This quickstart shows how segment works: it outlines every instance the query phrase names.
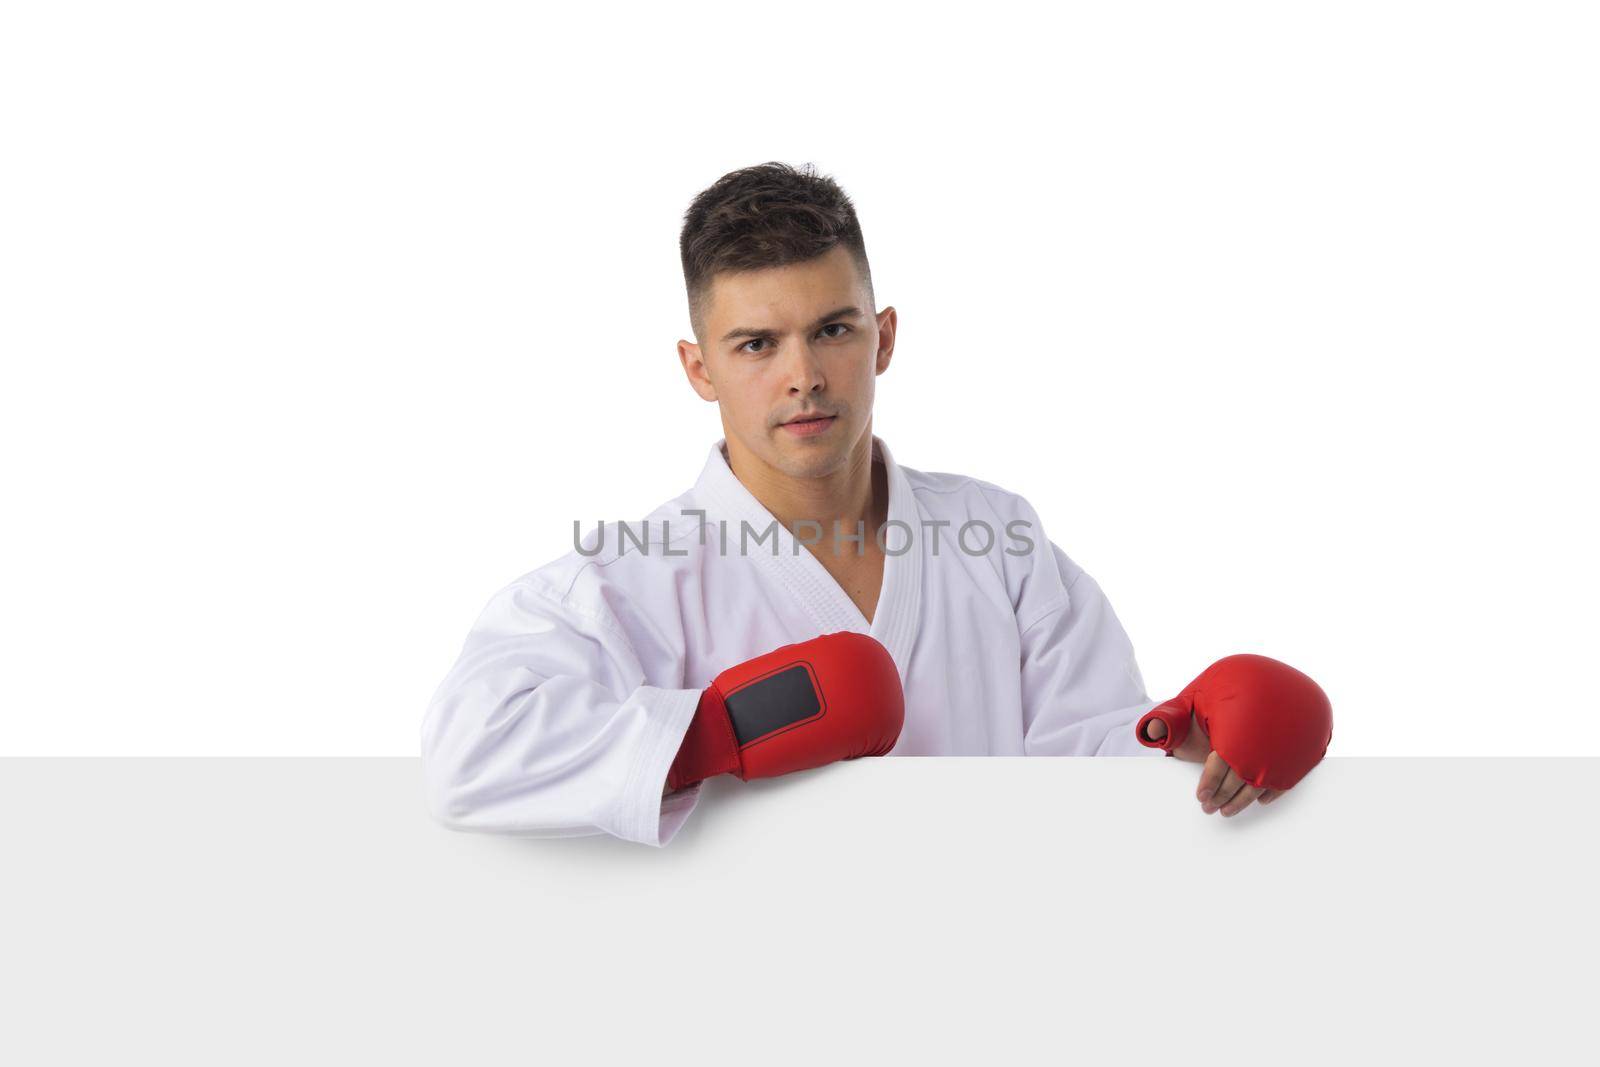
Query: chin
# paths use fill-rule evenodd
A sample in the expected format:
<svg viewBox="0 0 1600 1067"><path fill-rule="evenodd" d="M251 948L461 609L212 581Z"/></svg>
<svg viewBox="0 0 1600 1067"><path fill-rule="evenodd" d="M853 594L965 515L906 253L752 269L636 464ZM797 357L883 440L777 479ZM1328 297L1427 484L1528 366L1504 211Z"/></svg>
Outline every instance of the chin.
<svg viewBox="0 0 1600 1067"><path fill-rule="evenodd" d="M825 442L809 442L801 441L780 443L773 464L792 476L815 477L830 473L846 461L850 451L849 441L838 440Z"/></svg>

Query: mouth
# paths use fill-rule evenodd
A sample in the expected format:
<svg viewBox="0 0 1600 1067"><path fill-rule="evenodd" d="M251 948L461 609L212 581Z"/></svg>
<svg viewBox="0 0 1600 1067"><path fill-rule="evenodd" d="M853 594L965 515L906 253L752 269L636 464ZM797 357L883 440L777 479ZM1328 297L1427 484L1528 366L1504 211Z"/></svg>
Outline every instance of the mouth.
<svg viewBox="0 0 1600 1067"><path fill-rule="evenodd" d="M784 430L795 436L808 437L817 435L826 432L836 421L837 416L807 416L781 424Z"/></svg>

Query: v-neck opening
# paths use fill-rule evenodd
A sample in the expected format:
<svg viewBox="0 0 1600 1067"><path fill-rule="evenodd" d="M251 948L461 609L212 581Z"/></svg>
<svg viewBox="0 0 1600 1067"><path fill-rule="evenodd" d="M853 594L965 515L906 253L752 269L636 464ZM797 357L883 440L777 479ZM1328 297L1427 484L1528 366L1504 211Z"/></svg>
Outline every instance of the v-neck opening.
<svg viewBox="0 0 1600 1067"><path fill-rule="evenodd" d="M845 630L869 634L885 646L903 672L909 663L910 648L920 627L921 533L908 481L898 468L887 446L874 434L872 460L884 463L887 494L883 577L870 621L820 560L789 531L735 476L724 452L726 438L716 442L698 488L730 516L776 527L776 552L770 556L760 552L752 557L790 587L823 633ZM904 537L911 540L899 553L889 552L889 548ZM906 528L897 539L888 526L895 521Z"/></svg>
<svg viewBox="0 0 1600 1067"><path fill-rule="evenodd" d="M788 553L797 560L803 556L814 578L825 585L836 605L853 617L861 632L877 637L873 632L875 622L881 618L888 599L887 594L891 576L891 560L897 558L885 553L883 571L874 606L873 620L869 620L838 580L809 547L799 542L792 532L778 520L742 482L738 482L761 513L777 527L780 553ZM885 526L892 514L895 501L895 488L878 440L874 437L869 460L869 480L873 478L872 468L882 462L885 467L885 486L888 499L885 504ZM866 536L877 537L877 530ZM717 450L724 451L720 443Z"/></svg>

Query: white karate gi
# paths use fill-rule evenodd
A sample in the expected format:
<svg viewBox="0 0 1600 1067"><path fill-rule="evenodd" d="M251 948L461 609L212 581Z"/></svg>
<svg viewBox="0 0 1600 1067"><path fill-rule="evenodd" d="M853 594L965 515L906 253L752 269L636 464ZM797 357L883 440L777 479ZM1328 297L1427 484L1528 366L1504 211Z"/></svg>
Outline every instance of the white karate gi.
<svg viewBox="0 0 1600 1067"><path fill-rule="evenodd" d="M421 730L427 797L433 816L454 829L557 836L603 833L657 846L668 843L698 802L699 785L663 797L665 778L705 687L726 668L778 647L840 630L869 633L886 647L899 669L905 692L905 727L890 755L1163 755L1135 740L1134 725L1151 707L1130 641L1099 585L1050 541L1025 498L975 478L902 468L876 435L873 456L885 463L889 495L883 586L871 624L818 560L734 477L719 439L693 488L628 526L633 538L608 522L603 544L591 530L578 548L497 592L475 623L455 665L432 698ZM967 530L964 552L957 539L970 519L988 525Z"/></svg>

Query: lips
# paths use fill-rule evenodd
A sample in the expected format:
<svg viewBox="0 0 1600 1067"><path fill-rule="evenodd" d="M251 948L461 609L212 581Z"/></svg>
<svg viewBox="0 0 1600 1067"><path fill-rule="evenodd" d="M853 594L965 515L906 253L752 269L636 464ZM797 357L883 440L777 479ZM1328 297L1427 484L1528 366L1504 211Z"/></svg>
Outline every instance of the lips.
<svg viewBox="0 0 1600 1067"><path fill-rule="evenodd" d="M826 434L836 420L837 416L831 415L812 415L802 417L783 423L782 427L795 437L808 437Z"/></svg>

